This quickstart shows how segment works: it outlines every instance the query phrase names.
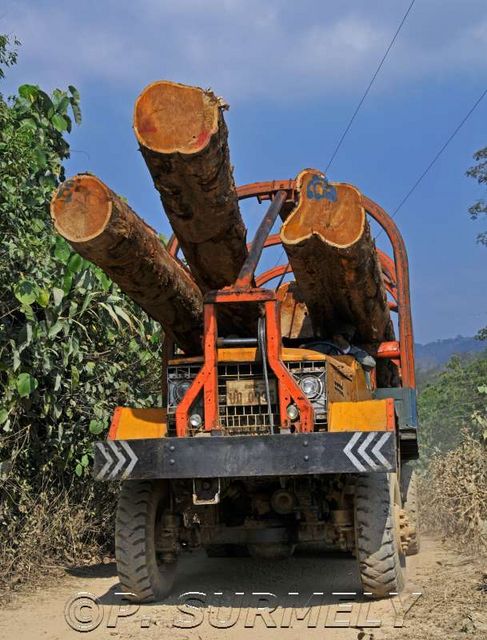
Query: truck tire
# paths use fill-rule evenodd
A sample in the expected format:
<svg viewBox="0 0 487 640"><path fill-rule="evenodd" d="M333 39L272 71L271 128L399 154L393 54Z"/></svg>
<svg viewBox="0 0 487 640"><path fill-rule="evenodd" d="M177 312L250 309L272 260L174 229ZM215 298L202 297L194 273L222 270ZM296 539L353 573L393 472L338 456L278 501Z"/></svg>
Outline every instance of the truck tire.
<svg viewBox="0 0 487 640"><path fill-rule="evenodd" d="M162 599L170 593L174 582L176 570L176 561L168 563L162 562L156 550L156 529L159 518L169 499L168 483L160 480L128 480L123 482L117 508L116 519L115 545L118 576L124 593L130 594L126 598L138 602L149 602Z"/></svg>
<svg viewBox="0 0 487 640"><path fill-rule="evenodd" d="M404 556L401 549L400 530L400 494L396 474L372 473L358 476L355 489L355 537L356 553L363 590L378 598L387 597L392 593L398 593L402 591L405 582L404 569Z"/></svg>
<svg viewBox="0 0 487 640"><path fill-rule="evenodd" d="M419 507L418 484L418 476L415 470L408 466L404 466L401 471L401 490L403 505L408 521L408 536L405 554L409 556L417 554L420 549L420 526Z"/></svg>

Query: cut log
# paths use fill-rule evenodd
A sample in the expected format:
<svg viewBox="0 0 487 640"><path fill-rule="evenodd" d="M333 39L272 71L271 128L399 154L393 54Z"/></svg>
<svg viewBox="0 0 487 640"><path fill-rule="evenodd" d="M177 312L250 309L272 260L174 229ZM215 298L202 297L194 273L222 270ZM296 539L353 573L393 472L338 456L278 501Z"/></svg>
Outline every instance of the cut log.
<svg viewBox="0 0 487 640"><path fill-rule="evenodd" d="M281 334L283 338L295 339L300 338L309 338L313 336L313 330L308 310L301 293L295 281L282 284L277 291L277 299L280 303Z"/></svg>
<svg viewBox="0 0 487 640"><path fill-rule="evenodd" d="M161 323L165 331L187 353L201 352L201 342L203 303L200 290L186 269L168 253L155 231L133 212L129 206L100 180L93 175L83 174L63 182L54 195L51 204L51 213L55 228L81 256L97 265L133 300L155 320Z"/></svg>
<svg viewBox="0 0 487 640"><path fill-rule="evenodd" d="M233 284L247 255L246 242L246 230L240 214L227 141L227 130L222 111L227 107L211 91L167 81L158 81L146 87L136 101L134 115L134 129L141 151L162 201L166 213L196 282L204 292Z"/></svg>
<svg viewBox="0 0 487 640"><path fill-rule="evenodd" d="M308 168L297 176L298 203L283 225L281 231L281 239L288 256L298 285L310 314L315 334L328 338L345 324L352 324L356 331L354 342L361 343L374 343L393 339L394 334L380 267L360 193L355 187L347 184L329 184L321 172Z"/></svg>

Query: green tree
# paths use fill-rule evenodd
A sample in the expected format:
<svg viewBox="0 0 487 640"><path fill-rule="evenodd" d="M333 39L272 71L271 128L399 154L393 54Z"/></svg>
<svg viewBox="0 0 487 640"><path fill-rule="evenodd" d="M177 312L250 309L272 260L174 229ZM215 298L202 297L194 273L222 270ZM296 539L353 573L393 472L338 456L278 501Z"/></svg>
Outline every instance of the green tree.
<svg viewBox="0 0 487 640"><path fill-rule="evenodd" d="M473 155L476 164L466 171L466 175L473 178L481 185L487 185L487 146L478 151ZM487 203L484 198L480 198L469 208L469 212L472 219L476 220L487 215ZM477 240L478 242L487 246L487 231L482 231L477 236ZM487 340L487 327L485 327L477 333L477 338L481 340Z"/></svg>
<svg viewBox="0 0 487 640"><path fill-rule="evenodd" d="M462 440L462 430L465 430L480 441L484 436L487 416L486 406L487 376L487 352L474 359L465 361L456 356L451 359L445 371L436 376L431 383L425 386L419 396L418 405L420 424L420 441L423 458L429 458L433 452L446 452L458 446Z"/></svg>
<svg viewBox="0 0 487 640"><path fill-rule="evenodd" d="M0 94L0 261L0 464L0 553L10 554L8 566L15 566L21 556L26 515L41 493L46 501L67 489L74 500L86 504L87 496L95 491L88 473L91 457L91 443L107 429L114 407L119 404L137 406L158 404L158 349L161 329L119 291L103 272L74 253L66 242L54 233L49 214L49 203L54 189L64 178L63 162L69 157L69 145L65 137L81 119L78 90L70 85L67 91L55 89L50 96L36 85L26 84L19 87L17 95L7 98ZM0 78L16 58L15 50L9 49L8 37L0 36Z"/></svg>
<svg viewBox="0 0 487 640"><path fill-rule="evenodd" d="M10 67L16 63L17 59L17 52L15 48L10 47L10 41L8 36L0 33L0 79L4 79L5 73L4 68ZM20 45L20 42L15 38L13 42L14 47Z"/></svg>
<svg viewBox="0 0 487 640"><path fill-rule="evenodd" d="M487 146L478 151L473 155L476 164L467 170L466 175L475 179L481 185L487 185ZM476 220L487 215L487 202L482 198L474 203L469 209L469 212L472 219ZM483 231L477 235L477 241L487 246L487 231Z"/></svg>

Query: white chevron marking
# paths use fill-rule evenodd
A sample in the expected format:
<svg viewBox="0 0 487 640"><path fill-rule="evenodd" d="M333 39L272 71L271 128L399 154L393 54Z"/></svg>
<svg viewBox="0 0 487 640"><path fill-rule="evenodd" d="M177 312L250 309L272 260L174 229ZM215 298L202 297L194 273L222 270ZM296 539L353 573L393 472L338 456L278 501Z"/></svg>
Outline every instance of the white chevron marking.
<svg viewBox="0 0 487 640"><path fill-rule="evenodd" d="M357 454L360 454L365 461L369 464L372 469L376 469L378 466L376 462L371 458L366 451L367 446L374 440L375 434L371 431L364 441L358 449Z"/></svg>
<svg viewBox="0 0 487 640"><path fill-rule="evenodd" d="M111 465L112 465L113 461L108 450L106 450L105 445L99 442L96 445L102 453L106 461L104 465L97 475L95 480L99 480L103 479Z"/></svg>
<svg viewBox="0 0 487 640"><path fill-rule="evenodd" d="M343 450L346 455L357 469L359 471L366 471L366 469L361 463L355 456L352 452L352 448L361 437L361 432L356 432L352 437L346 446Z"/></svg>
<svg viewBox="0 0 487 640"><path fill-rule="evenodd" d="M119 444L124 448L130 459L130 463L122 475L122 479L128 477L138 461L138 458L126 441L120 441Z"/></svg>
<svg viewBox="0 0 487 640"><path fill-rule="evenodd" d="M381 454L381 449L392 434L389 432L385 432L381 437L375 445L372 450L372 452L375 456L377 460L383 464L387 469L391 469L392 467L385 457Z"/></svg>
<svg viewBox="0 0 487 640"><path fill-rule="evenodd" d="M115 442L110 440L108 443L112 450L115 454L118 459L117 464L112 471L109 476L110 479L114 479L118 474L122 468L126 461L124 455L118 449Z"/></svg>

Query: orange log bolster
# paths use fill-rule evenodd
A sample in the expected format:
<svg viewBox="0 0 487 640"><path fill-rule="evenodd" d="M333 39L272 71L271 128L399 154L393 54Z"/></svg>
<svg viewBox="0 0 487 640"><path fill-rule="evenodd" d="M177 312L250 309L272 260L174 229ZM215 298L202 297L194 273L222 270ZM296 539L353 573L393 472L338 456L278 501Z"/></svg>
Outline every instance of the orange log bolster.
<svg viewBox="0 0 487 640"><path fill-rule="evenodd" d="M395 427L395 421L394 400L390 398L385 399L361 401L357 402L334 402L330 403L328 422L328 431L393 431Z"/></svg>
<svg viewBox="0 0 487 640"><path fill-rule="evenodd" d="M114 412L108 436L108 440L120 440L141 439L158 438L165 437L167 430L167 413L165 408L141 408L117 407Z"/></svg>

